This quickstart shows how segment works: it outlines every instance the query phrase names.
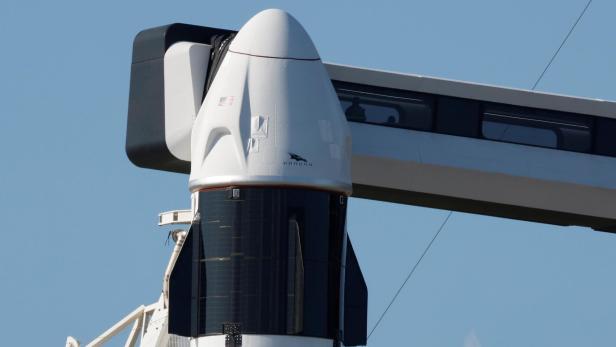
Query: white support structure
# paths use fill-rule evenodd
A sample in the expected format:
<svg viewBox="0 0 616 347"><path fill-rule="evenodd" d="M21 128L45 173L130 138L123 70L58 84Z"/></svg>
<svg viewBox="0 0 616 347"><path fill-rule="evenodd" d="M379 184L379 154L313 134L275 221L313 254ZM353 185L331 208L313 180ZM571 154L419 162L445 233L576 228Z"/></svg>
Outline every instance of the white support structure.
<svg viewBox="0 0 616 347"><path fill-rule="evenodd" d="M99 347L104 345L110 340L132 324L132 327L125 343L125 347L135 347L139 338L141 341L140 345L144 347L167 347L167 342L170 338L167 332L168 320L167 322L169 293L169 282L171 274L188 233L183 230L177 230L172 233L175 244L165 271L163 281L163 292L157 302L147 306L142 305L138 307L92 341L85 347ZM186 217L187 213L191 217L187 223L190 224L192 217L192 212L189 210L181 210L161 213L159 216L165 216L164 220L175 220L170 223L162 223L159 225L178 224L186 224ZM74 338L69 336L66 341L66 347L81 347L80 343ZM173 218L174 212L179 217Z"/></svg>
<svg viewBox="0 0 616 347"><path fill-rule="evenodd" d="M167 331L168 321L168 309L164 307L164 299L162 294L158 302L147 307L144 311L144 320L143 331L141 339L141 347L167 347L167 343L169 336Z"/></svg>
<svg viewBox="0 0 616 347"><path fill-rule="evenodd" d="M171 277L171 273L174 267L179 255L185 240L188 233L185 231L179 230L174 232L173 237L176 243L173 250L169 261L164 274L163 285L163 289L164 307L166 310L169 306L169 282Z"/></svg>
<svg viewBox="0 0 616 347"><path fill-rule="evenodd" d="M135 321L125 344L125 347L134 347L136 343L142 329L143 321L143 317L139 318Z"/></svg>
<svg viewBox="0 0 616 347"><path fill-rule="evenodd" d="M70 336L68 337L67 338L65 347L80 347L80 343L74 338Z"/></svg>
<svg viewBox="0 0 616 347"><path fill-rule="evenodd" d="M158 225L161 226L179 224L190 224L193 218L193 214L192 210L174 210L172 211L163 212L159 214L159 220Z"/></svg>
<svg viewBox="0 0 616 347"><path fill-rule="evenodd" d="M111 339L127 327L132 323L142 318L145 309L145 305L141 305L123 318L103 333L93 340L93 341L86 345L86 347L98 347L102 346Z"/></svg>
<svg viewBox="0 0 616 347"><path fill-rule="evenodd" d="M84 347L100 347L104 345L132 324L131 330L125 343L125 347L134 347L140 337L141 339L141 346L156 347L166 347L166 342L168 338L166 331L167 321L167 309L165 309L162 295L158 302L147 306L141 305L112 326ZM74 338L69 335L66 342L66 347L80 347L80 343Z"/></svg>

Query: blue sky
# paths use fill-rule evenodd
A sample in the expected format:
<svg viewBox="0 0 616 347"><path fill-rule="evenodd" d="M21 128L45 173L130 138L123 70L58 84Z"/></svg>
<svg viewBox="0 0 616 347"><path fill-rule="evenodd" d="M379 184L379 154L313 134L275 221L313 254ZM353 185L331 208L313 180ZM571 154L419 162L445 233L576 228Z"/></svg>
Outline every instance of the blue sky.
<svg viewBox="0 0 616 347"><path fill-rule="evenodd" d="M3 0L0 4L0 94L2 121L0 128L0 212L3 241L0 247L0 288L2 345L61 346L68 334L87 342L137 306L155 301L160 293L162 274L171 249L165 242L167 230L156 227L157 212L189 207L187 176L136 168L126 159L124 148L131 46L135 33L145 28L176 22L236 29L260 10L273 7L289 10L307 28L324 61L530 89L587 0L515 0L355 1L176 1L53 1ZM456 213L369 341L369 346L613 346L616 340L616 236L583 229L559 227ZM446 211L351 199L348 226L369 286L369 324L371 328L444 218ZM614 17L616 2L595 0L537 90L616 100L616 54Z"/></svg>

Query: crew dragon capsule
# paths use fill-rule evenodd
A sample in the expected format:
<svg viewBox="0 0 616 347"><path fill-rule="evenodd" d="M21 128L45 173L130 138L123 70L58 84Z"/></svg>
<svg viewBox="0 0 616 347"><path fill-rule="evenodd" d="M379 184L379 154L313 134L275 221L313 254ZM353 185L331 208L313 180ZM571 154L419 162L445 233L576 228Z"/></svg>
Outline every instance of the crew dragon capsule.
<svg viewBox="0 0 616 347"><path fill-rule="evenodd" d="M347 200L352 190L350 173L351 141L350 132L338 98L313 43L301 25L288 13L278 10L266 10L256 15L234 36L227 37L222 45L212 47L220 64L210 67L210 84L193 125L190 140L190 188L195 216L188 236L171 275L169 297L169 334L194 337L198 345L214 346L321 346L365 344L366 287L345 228Z"/></svg>
<svg viewBox="0 0 616 347"><path fill-rule="evenodd" d="M286 189L307 188L336 192L345 196L351 193L350 161L351 153L350 131L339 101L328 75L310 38L298 22L285 11L267 10L258 14L245 24L231 43L211 85L192 129L190 189L194 192L206 189L234 186L273 186Z"/></svg>

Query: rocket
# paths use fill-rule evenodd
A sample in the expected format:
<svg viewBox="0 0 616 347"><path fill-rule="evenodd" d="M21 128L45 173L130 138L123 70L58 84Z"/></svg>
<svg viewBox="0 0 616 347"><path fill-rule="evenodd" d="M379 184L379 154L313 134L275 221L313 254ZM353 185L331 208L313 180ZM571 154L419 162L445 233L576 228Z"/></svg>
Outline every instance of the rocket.
<svg viewBox="0 0 616 347"><path fill-rule="evenodd" d="M333 346L365 344L365 318L367 291L346 231L346 215L348 198L352 191L350 171L351 139L349 128L333 86L313 42L295 18L282 10L265 10L249 20L235 36L231 35L215 50L217 65L211 69L206 94L193 125L190 140L190 170L189 187L192 195L194 220L171 275L169 303L169 334L191 337L196 346L298 346Z"/></svg>
<svg viewBox="0 0 616 347"><path fill-rule="evenodd" d="M223 29L176 23L141 31L133 42L126 144L127 157L138 167L189 174L192 209L160 213L159 225L190 224L190 230L173 230L175 246L164 274L162 294L156 304L138 307L88 345L99 346L133 322L126 346L133 346L140 335L142 346L354 346L366 344L367 289L353 246L346 232L346 206L354 183L356 197L447 209L562 225L579 225L613 233L615 220L607 202L615 199L614 180L574 170L556 170L560 167L595 167L608 173L614 154L615 102L580 98L323 63L307 33L296 20L284 11L265 10L250 20L238 33ZM490 129L512 126L512 119L525 131L507 138L490 137ZM353 149L341 102L356 138ZM496 163L486 159L506 156L510 161ZM548 164L529 167L528 158ZM79 347L79 343L69 336L66 346ZM354 181L350 176L351 157L354 164Z"/></svg>

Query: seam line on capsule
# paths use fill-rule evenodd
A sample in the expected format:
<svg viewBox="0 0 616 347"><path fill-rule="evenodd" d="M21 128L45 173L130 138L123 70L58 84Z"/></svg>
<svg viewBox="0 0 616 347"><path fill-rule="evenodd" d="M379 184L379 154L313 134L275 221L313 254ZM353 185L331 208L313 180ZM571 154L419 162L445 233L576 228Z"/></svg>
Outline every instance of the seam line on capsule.
<svg viewBox="0 0 616 347"><path fill-rule="evenodd" d="M283 57L269 56L252 54L234 51L230 49L227 51L238 54L251 56L263 58L269 58L276 59L291 60L312 61L318 61L322 59L318 58L303 58L287 57Z"/></svg>

